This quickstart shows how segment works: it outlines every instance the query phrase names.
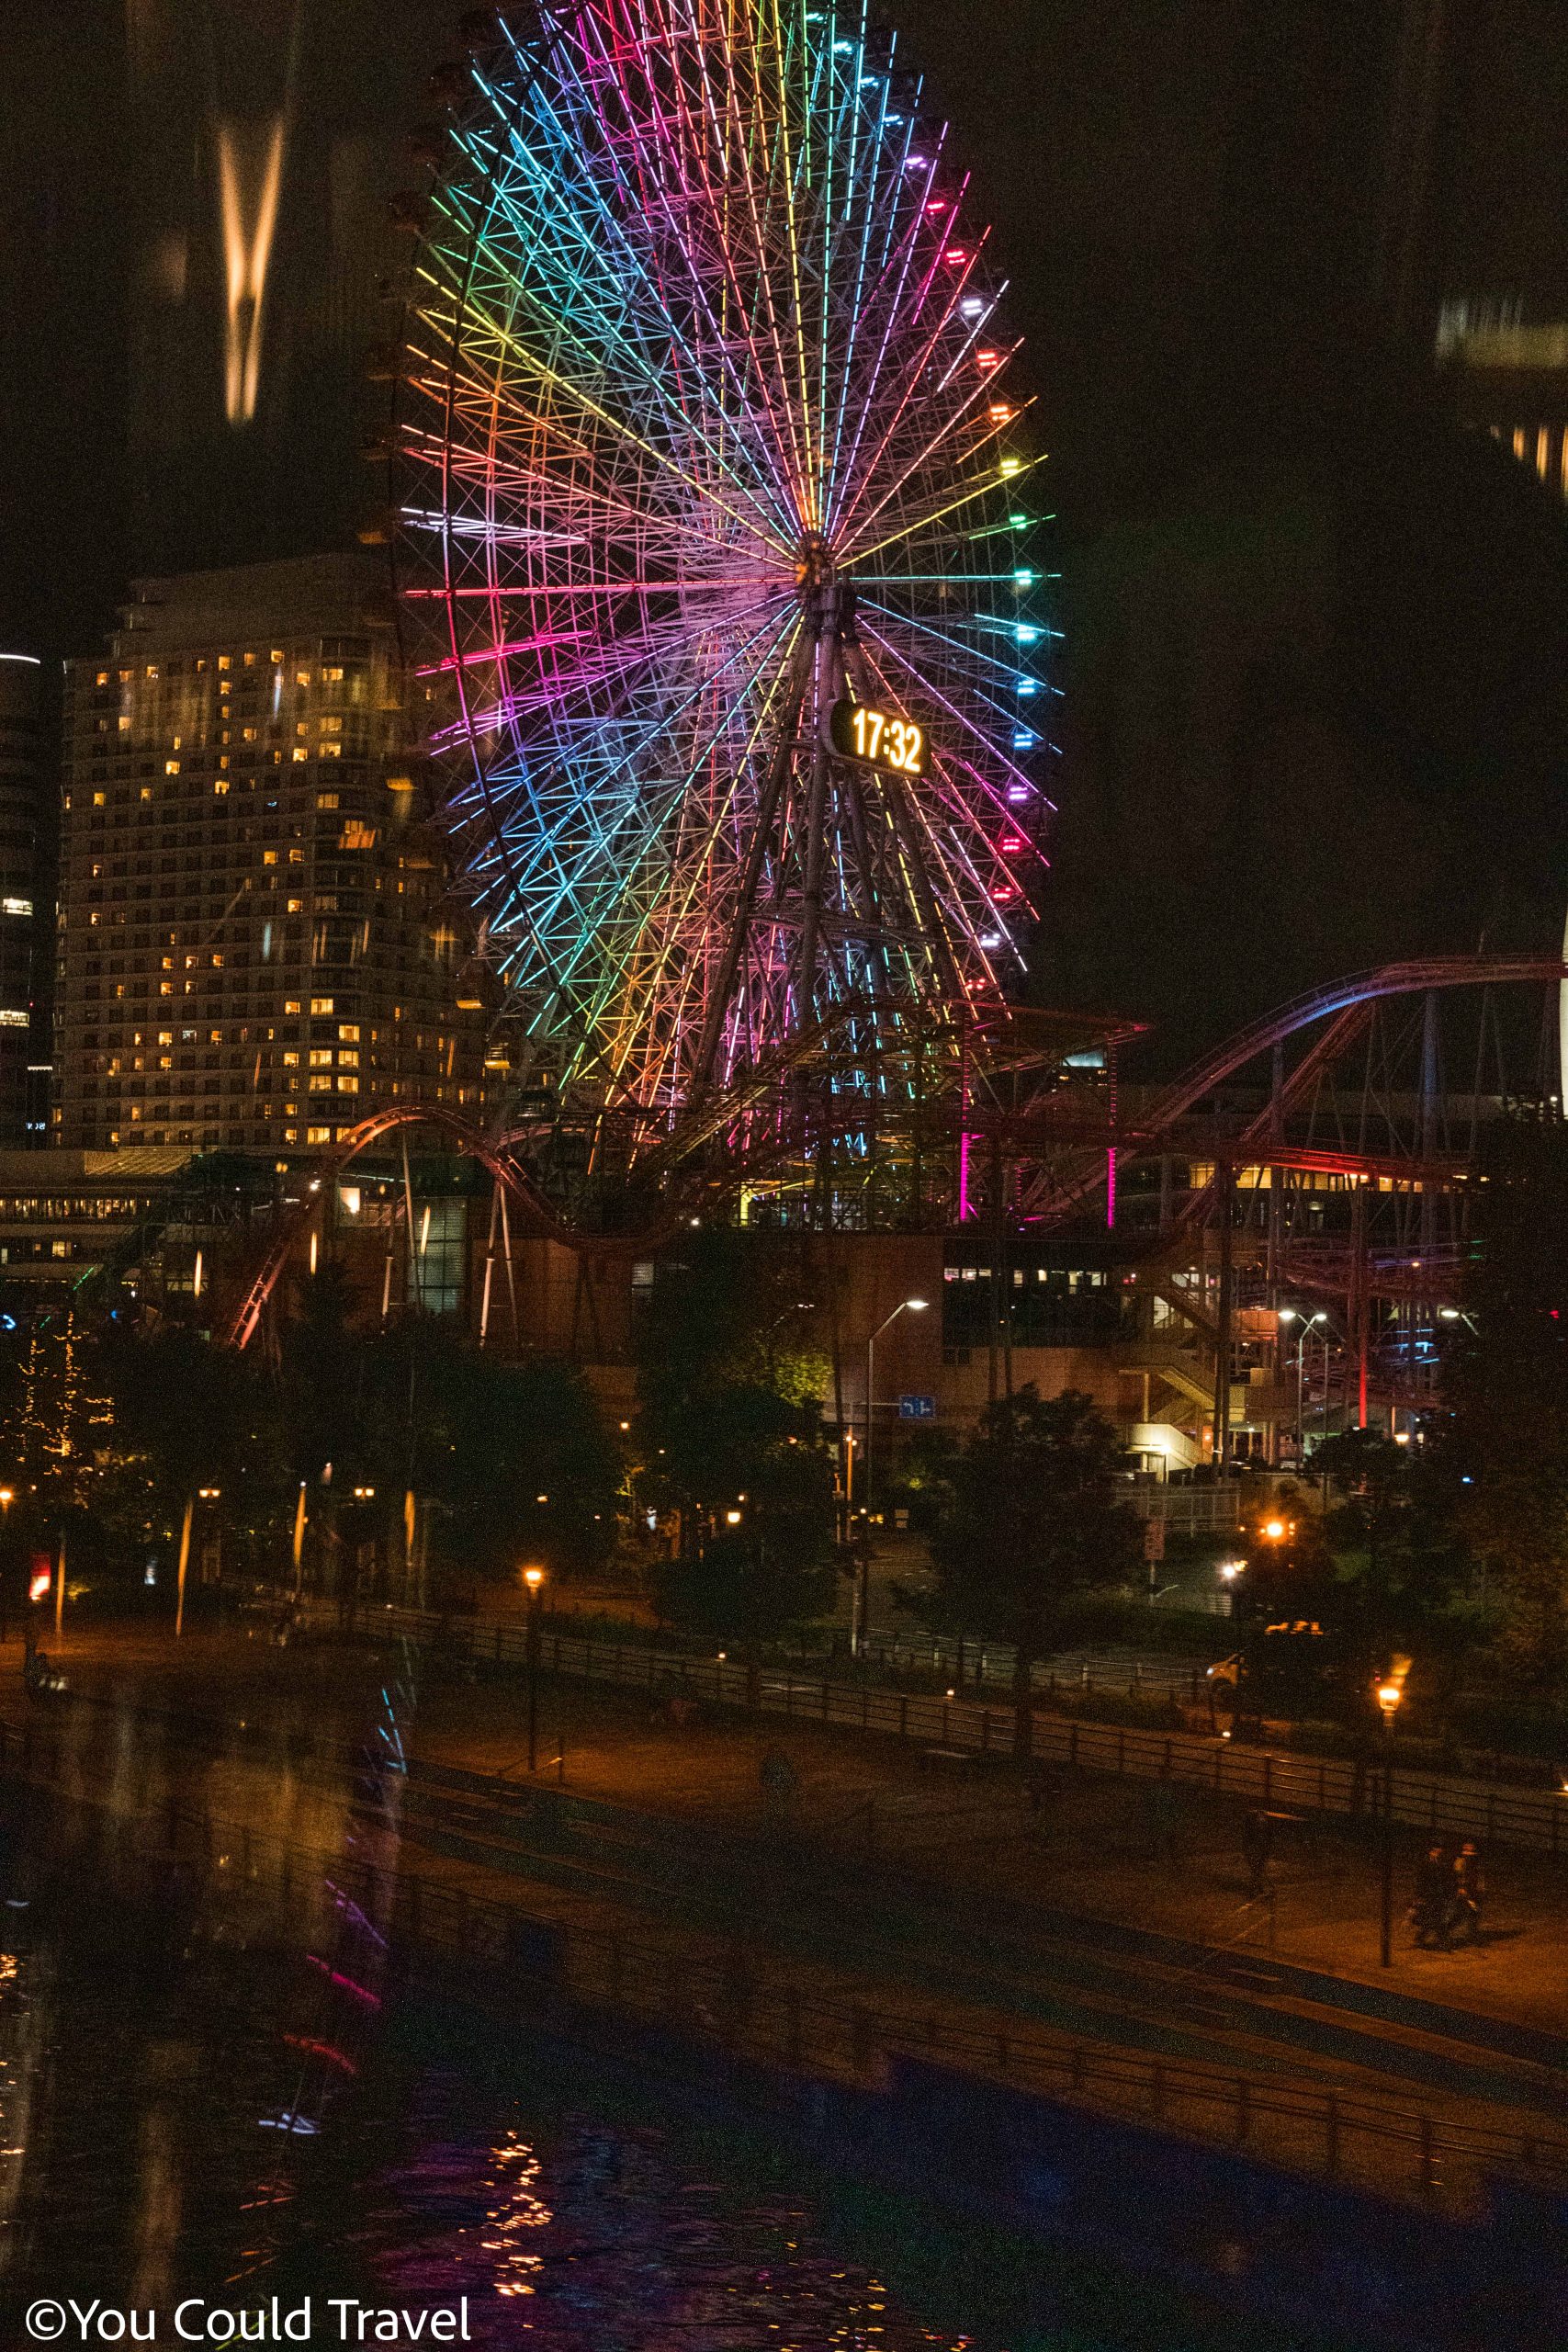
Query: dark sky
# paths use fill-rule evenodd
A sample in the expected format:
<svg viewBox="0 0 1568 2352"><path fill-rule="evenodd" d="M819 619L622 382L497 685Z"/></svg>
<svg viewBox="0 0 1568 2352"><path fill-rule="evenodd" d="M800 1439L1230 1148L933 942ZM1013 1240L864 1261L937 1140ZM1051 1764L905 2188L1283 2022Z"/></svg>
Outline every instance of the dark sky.
<svg viewBox="0 0 1568 2352"><path fill-rule="evenodd" d="M1441 294L1517 295L1543 316L1568 312L1568 10L1555 0L901 0L893 12L953 124L1013 282L1060 513L1069 759L1039 988L1154 1017L1183 1048L1339 967L1486 936L1547 942L1564 884L1563 532L1560 517L1510 463L1450 429L1425 364ZM370 411L357 356L386 323L364 256L389 191L411 178L403 135L431 112L424 74L453 44L459 9L390 0L0 0L6 62L0 107L0 640L53 655L92 648L130 572L340 542L374 494L355 446ZM256 120L288 97L294 115L257 426L238 436L223 425L212 304L159 305L156 284L214 288L212 124ZM1436 108L1419 128L1427 178L1388 174L1402 38L1442 35ZM1412 333L1392 344L1381 260L1393 227L1414 232Z"/></svg>

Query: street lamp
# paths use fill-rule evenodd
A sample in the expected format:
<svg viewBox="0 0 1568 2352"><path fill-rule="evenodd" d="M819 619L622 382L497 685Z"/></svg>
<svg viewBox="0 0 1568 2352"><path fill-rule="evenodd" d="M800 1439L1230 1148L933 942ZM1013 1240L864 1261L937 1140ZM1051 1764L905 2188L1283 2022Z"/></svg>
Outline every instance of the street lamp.
<svg viewBox="0 0 1568 2352"><path fill-rule="evenodd" d="M930 1302L920 1296L910 1296L899 1302L872 1332L866 1342L865 1431L862 1463L863 1538L857 1578L854 1621L852 1634L852 1652L858 1657L863 1650L868 1630L869 1578L871 1550L871 1476L874 1379L874 1351L878 1339L904 1311L925 1312Z"/></svg>
<svg viewBox="0 0 1568 2352"><path fill-rule="evenodd" d="M536 1566L529 1566L523 1569L523 1580L527 1595L526 1643L527 1690L527 1769L531 1774L536 1770L537 1731L537 1704L540 1642L539 1605L547 1571Z"/></svg>
<svg viewBox="0 0 1568 2352"><path fill-rule="evenodd" d="M1376 1694L1383 1723L1382 1824L1381 1892L1380 1964L1385 1968L1392 1966L1393 1888L1393 1866L1392 1746L1397 1715L1403 1696L1402 1683L1392 1679L1380 1683Z"/></svg>

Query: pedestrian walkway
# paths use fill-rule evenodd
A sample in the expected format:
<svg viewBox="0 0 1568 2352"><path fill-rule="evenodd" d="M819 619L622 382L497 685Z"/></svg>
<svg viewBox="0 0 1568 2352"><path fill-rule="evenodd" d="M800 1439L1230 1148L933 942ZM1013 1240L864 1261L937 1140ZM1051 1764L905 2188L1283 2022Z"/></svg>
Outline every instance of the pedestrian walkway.
<svg viewBox="0 0 1568 2352"><path fill-rule="evenodd" d="M1160 1732L1074 1721L1038 1708L1033 1713L1032 1752L1039 1763L1141 1780L1186 1783L1262 1808L1362 1817L1388 1814L1396 1824L1568 1858L1568 1790L1508 1786L1442 1774L1237 1744L1227 1735ZM539 1636L539 1670L555 1677L654 1692L680 1690L711 1706L897 1738L906 1747L959 1756L1006 1758L1015 1746L1015 1710L999 1702L893 1692L860 1683L741 1664L722 1653L705 1659L656 1645L600 1641L551 1629ZM482 1665L525 1674L528 1664L527 1628L512 1623L454 1619L390 1608L355 1611L355 1630L370 1638L410 1637Z"/></svg>

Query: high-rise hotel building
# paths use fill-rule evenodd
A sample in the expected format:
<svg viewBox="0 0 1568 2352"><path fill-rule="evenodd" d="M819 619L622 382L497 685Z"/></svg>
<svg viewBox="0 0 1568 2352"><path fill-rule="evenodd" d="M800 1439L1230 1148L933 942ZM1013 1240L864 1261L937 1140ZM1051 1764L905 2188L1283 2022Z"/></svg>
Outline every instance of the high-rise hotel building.
<svg viewBox="0 0 1568 2352"><path fill-rule="evenodd" d="M464 962L464 929L448 899L441 838L430 822L416 744L422 714L407 709L389 594L375 558L345 554L138 582L105 658L69 664L66 688L57 975L55 1142L67 1148L107 1150L130 1146L297 1149L331 1146L374 1110L415 1102L475 1116L482 1081L482 1015Z"/></svg>
<svg viewBox="0 0 1568 2352"><path fill-rule="evenodd" d="M26 653L0 650L0 1147L20 1144L27 1135L30 1066L47 1057L47 1041L34 1037L37 965L35 903L38 884L41 779L40 663Z"/></svg>

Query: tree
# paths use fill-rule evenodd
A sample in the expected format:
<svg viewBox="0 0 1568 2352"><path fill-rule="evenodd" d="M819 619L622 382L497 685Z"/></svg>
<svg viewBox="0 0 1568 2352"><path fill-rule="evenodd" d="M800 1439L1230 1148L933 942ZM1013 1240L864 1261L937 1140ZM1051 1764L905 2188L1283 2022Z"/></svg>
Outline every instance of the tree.
<svg viewBox="0 0 1568 2352"><path fill-rule="evenodd" d="M679 1261L662 1264L639 1348L639 1416L644 1464L640 1492L680 1513L678 1558L655 1574L654 1599L662 1616L693 1634L756 1645L826 1612L832 1592L833 1487L818 1399L827 1383L827 1364L790 1340L801 1291L787 1264L742 1234L694 1233Z"/></svg>
<svg viewBox="0 0 1568 2352"><path fill-rule="evenodd" d="M426 1327L414 1325L402 1348L386 1352L378 1388L401 1403L409 1389L409 1349L413 1350L417 1432L412 1476L419 1491L437 1503L434 1545L449 1568L491 1581L515 1577L523 1565L535 1562L558 1577L604 1564L614 1543L621 1464L603 1413L585 1380L574 1367L541 1358L515 1366L497 1363L472 1348L435 1339Z"/></svg>
<svg viewBox="0 0 1568 2352"><path fill-rule="evenodd" d="M1420 1683L1445 1711L1464 1655L1474 1645L1477 1614L1465 1598L1470 1559L1457 1524L1452 1468L1439 1431L1428 1444L1402 1445L1371 1429L1356 1429L1329 1437L1317 1451L1313 1463L1327 1481L1330 1501L1321 1532L1326 1579L1313 1605L1340 1639L1346 1697L1356 1715L1369 1717L1375 1683L1396 1655L1411 1655L1424 1669Z"/></svg>
<svg viewBox="0 0 1568 2352"><path fill-rule="evenodd" d="M1506 1127L1493 1144L1484 1187L1475 1186L1478 1249L1465 1277L1466 1322L1457 1327L1444 1372L1452 1423L1442 1446L1457 1520L1483 1578L1486 1597L1497 1611L1499 1656L1517 1687L1535 1695L1560 1695L1568 1659L1568 1131L1562 1124L1515 1123Z"/></svg>
<svg viewBox="0 0 1568 2352"><path fill-rule="evenodd" d="M948 1472L952 1496L931 1543L935 1584L924 1598L910 1596L935 1630L1010 1644L1014 1647L1018 1749L1029 1753L1032 1666L1060 1645L1073 1600L1089 1590L1118 1584L1135 1573L1140 1555L1136 1521L1116 1503L1114 1481L1122 1452L1116 1433L1086 1394L1076 1390L1043 1399L1032 1384L989 1407Z"/></svg>

